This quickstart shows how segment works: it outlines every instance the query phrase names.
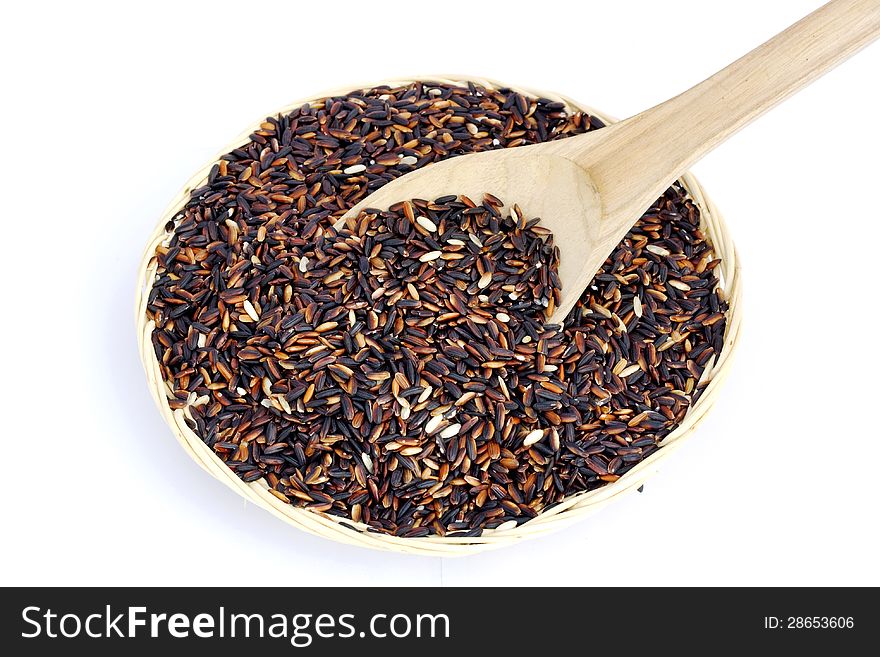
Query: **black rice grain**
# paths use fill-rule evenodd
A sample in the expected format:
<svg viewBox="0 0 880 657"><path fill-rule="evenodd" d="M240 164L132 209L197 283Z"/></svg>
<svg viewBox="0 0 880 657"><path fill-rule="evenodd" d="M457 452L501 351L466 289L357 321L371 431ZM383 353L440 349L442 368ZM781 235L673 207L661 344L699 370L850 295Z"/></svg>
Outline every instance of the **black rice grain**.
<svg viewBox="0 0 880 657"><path fill-rule="evenodd" d="M267 118L245 144L223 156L168 225L169 242L157 249L158 271L147 308L155 326L152 338L173 409L184 409L191 427L243 481L263 481L278 499L366 524L370 530L411 537L433 534L471 536L506 522L524 522L568 496L613 482L659 447L703 391L699 378L721 351L728 308L713 270L719 263L700 227L699 210L677 184L655 203L615 249L562 327L543 325L544 314L558 301L557 254L550 235L524 213L501 213L498 199L447 198L400 203L384 213L367 212L338 232L332 226L345 211L374 190L410 170L456 155L558 139L603 127L599 120L553 101L528 97L511 90L427 82L356 91Z"/></svg>

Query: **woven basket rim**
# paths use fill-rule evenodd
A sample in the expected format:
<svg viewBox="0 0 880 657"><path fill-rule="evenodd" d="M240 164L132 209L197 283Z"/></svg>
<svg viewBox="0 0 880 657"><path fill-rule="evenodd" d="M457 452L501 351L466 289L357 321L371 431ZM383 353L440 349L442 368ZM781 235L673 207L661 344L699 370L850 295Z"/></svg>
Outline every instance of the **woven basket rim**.
<svg viewBox="0 0 880 657"><path fill-rule="evenodd" d="M683 421L661 442L661 447L615 481L596 489L574 494L513 529L486 529L480 537L433 537L405 538L379 533L349 519L308 510L285 503L271 494L264 479L245 484L185 423L185 409L172 410L167 402L168 387L162 377L151 339L154 323L146 313L147 300L156 274L155 248L169 237L164 226L180 212L190 192L204 184L211 168L221 156L242 145L266 117L289 112L303 105L356 90L384 86L400 86L416 82L455 84L471 82L495 89L504 88L528 95L564 102L568 108L586 112L609 124L617 121L613 117L563 95L475 76L452 74L433 74L353 84L328 90L297 100L259 118L192 176L164 211L147 243L138 273L135 312L139 352L152 396L170 429L184 449L202 468L253 503L299 529L344 543L377 549L429 556L464 556L543 535L562 528L601 508L616 498L641 486L695 429L715 402L719 390L728 373L740 333L742 305L740 264L734 244L721 214L694 176L687 172L679 180L701 211L701 227L705 229L716 256L720 258L719 285L728 302L726 334L721 352L704 371L701 381L706 386L697 402L691 406Z"/></svg>

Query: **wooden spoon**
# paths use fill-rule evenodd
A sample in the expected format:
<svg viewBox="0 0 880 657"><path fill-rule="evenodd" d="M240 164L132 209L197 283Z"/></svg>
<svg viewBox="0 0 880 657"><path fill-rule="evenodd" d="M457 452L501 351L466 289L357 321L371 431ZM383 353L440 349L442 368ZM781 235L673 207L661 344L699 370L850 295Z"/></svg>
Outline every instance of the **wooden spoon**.
<svg viewBox="0 0 880 657"><path fill-rule="evenodd" d="M719 72L684 93L624 121L593 132L552 142L464 155L427 166L392 181L357 204L337 222L337 228L366 208L385 210L399 201L417 198L431 200L448 194L465 195L479 203L487 192L510 204L517 203L528 217L541 217L541 224L552 231L560 251L561 302L549 319L549 323L561 323L584 291L603 262L636 221L669 186L695 162L735 132L880 36L880 0L833 0Z"/></svg>

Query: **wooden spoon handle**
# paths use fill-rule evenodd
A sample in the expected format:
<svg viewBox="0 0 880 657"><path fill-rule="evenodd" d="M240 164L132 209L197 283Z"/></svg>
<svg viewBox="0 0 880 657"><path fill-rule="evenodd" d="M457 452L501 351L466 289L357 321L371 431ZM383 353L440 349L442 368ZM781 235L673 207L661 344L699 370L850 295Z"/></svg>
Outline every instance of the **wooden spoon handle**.
<svg viewBox="0 0 880 657"><path fill-rule="evenodd" d="M694 163L720 143L759 116L880 36L880 0L833 0L695 87L653 108L596 133L586 150L577 138L559 141L561 151L587 169L601 198L610 241L617 242L632 224L669 185Z"/></svg>

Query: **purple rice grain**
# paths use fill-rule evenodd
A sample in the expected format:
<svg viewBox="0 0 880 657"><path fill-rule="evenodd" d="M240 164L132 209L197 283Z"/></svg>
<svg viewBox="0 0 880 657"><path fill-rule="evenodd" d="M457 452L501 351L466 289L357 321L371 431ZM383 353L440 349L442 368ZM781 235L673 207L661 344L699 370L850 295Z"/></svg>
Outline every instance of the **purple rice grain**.
<svg viewBox="0 0 880 657"><path fill-rule="evenodd" d="M157 249L158 275L149 297L148 314L155 323L152 340L173 409L184 409L191 427L243 481L261 481L282 501L367 524L369 530L410 537L433 534L471 536L510 521L522 523L569 496L613 482L657 449L702 393L701 376L722 350L727 307L714 272L719 262L700 226L699 210L678 184L671 187L645 214L611 254L562 327L543 325L544 314L558 301L557 258L551 235L522 213L501 213L498 199L447 198L401 203L384 213L366 213L338 232L333 223L367 194L408 171L457 155L560 139L603 127L600 121L561 103L470 83L459 85L426 82L356 91L267 118L243 145L222 157L168 225L169 241Z"/></svg>

